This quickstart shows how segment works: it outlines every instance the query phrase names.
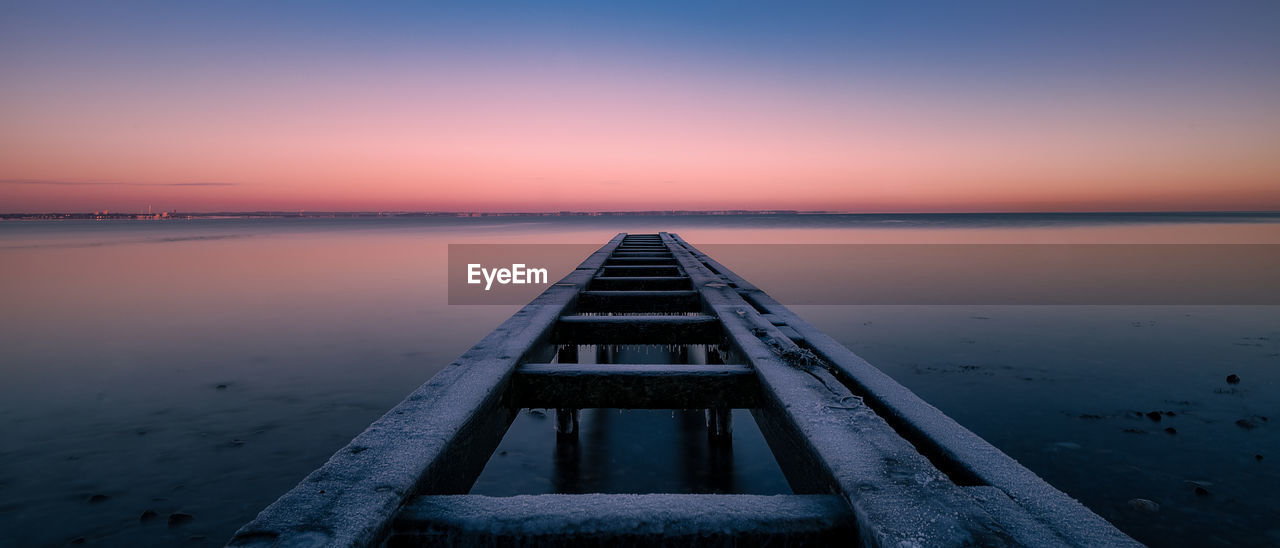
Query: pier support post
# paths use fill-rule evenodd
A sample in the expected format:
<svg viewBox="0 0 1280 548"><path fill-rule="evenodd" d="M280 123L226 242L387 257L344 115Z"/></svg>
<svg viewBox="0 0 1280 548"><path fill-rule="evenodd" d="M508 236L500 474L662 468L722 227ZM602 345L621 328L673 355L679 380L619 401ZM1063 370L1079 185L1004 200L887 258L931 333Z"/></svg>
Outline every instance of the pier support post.
<svg viewBox="0 0 1280 548"><path fill-rule="evenodd" d="M705 353L705 364L722 364L724 363L720 356L717 346L713 345L707 345Z"/></svg>
<svg viewBox="0 0 1280 548"><path fill-rule="evenodd" d="M713 443L726 443L732 440L732 410L728 408L720 407L706 410L708 440Z"/></svg>
<svg viewBox="0 0 1280 548"><path fill-rule="evenodd" d="M576 442L578 438L579 414L579 409L560 408L556 408L555 428L557 436L557 442Z"/></svg>
<svg viewBox="0 0 1280 548"><path fill-rule="evenodd" d="M579 410L570 408L557 408L555 416L555 429L557 436L557 442L576 442L578 438ZM560 364L578 363L578 345L571 344L562 347L558 352L558 360Z"/></svg>
<svg viewBox="0 0 1280 548"><path fill-rule="evenodd" d="M568 344L570 345L565 345L560 348L557 353L557 361L560 363L578 363L578 345L574 344Z"/></svg>

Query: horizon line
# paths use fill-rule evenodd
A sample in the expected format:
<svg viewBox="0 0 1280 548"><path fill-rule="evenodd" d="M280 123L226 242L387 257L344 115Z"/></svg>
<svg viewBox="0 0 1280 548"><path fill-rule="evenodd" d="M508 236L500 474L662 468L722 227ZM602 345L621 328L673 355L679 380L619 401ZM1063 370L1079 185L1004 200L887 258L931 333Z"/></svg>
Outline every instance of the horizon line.
<svg viewBox="0 0 1280 548"><path fill-rule="evenodd" d="M199 211L167 210L153 213L145 212L104 211L86 211L0 212L0 216L94 216L111 217L168 215L196 217L205 216L304 216L337 215L382 216L525 216L660 216L693 215L729 216L738 215L1006 215L1065 214L1073 215L1110 214L1280 214L1280 210L1212 209L1198 210L993 210L971 211L863 211L768 209L663 209L520 211L453 210L316 210L298 209Z"/></svg>

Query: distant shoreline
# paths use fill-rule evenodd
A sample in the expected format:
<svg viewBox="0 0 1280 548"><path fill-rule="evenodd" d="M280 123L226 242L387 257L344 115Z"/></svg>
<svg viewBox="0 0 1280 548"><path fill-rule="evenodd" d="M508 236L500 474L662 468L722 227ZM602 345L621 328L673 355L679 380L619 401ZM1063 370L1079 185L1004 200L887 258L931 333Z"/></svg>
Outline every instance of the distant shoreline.
<svg viewBox="0 0 1280 548"><path fill-rule="evenodd" d="M429 217L455 218L588 217L659 217L682 216L831 216L936 218L973 217L1086 217L1109 216L1158 217L1171 216L1230 217L1247 216L1280 216L1280 211L1191 211L1039 212L922 212L874 213L822 211L772 210L651 210L647 211L569 211L547 212L381 212L359 211L255 211L233 212L182 212L174 211L159 213L87 212L1 213L0 220L163 220L186 219L311 218L406 218Z"/></svg>

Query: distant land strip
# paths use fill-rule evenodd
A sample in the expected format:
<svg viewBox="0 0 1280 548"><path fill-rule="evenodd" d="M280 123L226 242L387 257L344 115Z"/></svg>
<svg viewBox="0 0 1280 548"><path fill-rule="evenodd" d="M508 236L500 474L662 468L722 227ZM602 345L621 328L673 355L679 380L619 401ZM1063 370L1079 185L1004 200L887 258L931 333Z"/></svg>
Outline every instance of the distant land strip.
<svg viewBox="0 0 1280 548"><path fill-rule="evenodd" d="M1280 216L1280 211L1123 211L1003 212L864 212L805 210L751 210L727 209L723 210L676 210L509 212L449 211L255 211L191 212L168 211L157 213L138 213L102 211L84 212L22 212L0 213L0 220L131 220L258 218L401 218L426 217L462 218L539 217L631 217L654 216L736 216L759 215L788 216L813 215L846 215L873 218L879 217L890 218L910 217L914 218L997 217L1009 218L1026 217L1129 217L1205 216L1209 217Z"/></svg>

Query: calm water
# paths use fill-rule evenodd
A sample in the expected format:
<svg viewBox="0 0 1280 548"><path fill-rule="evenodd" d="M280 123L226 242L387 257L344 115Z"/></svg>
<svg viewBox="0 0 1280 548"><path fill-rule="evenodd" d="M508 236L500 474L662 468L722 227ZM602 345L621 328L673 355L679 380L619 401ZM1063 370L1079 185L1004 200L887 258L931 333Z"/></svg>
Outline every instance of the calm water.
<svg viewBox="0 0 1280 548"><path fill-rule="evenodd" d="M81 540L100 545L222 544L237 527L327 459L329 455L517 309L513 306L448 306L444 265L447 243L602 243L617 232L677 231L694 245L718 243L1280 243L1280 217L1094 216L761 217L692 218L194 220L154 222L3 222L0 231L0 546L61 545ZM1280 462L1280 306L797 306L793 309L986 439L1142 541L1155 545L1279 545ZM748 415L739 415L731 454L698 453L685 436L690 418L678 413L597 411L583 416L584 449L573 461L582 473L567 479L551 440L549 419L529 412L520 416L474 490L502 494L579 490L787 491ZM743 257L723 262L768 291L794 267ZM733 463L725 477L690 474L688 468L712 461ZM1160 503L1155 514L1130 507L1135 497ZM170 525L174 512L192 519ZM1142 414L1169 411L1157 422Z"/></svg>

